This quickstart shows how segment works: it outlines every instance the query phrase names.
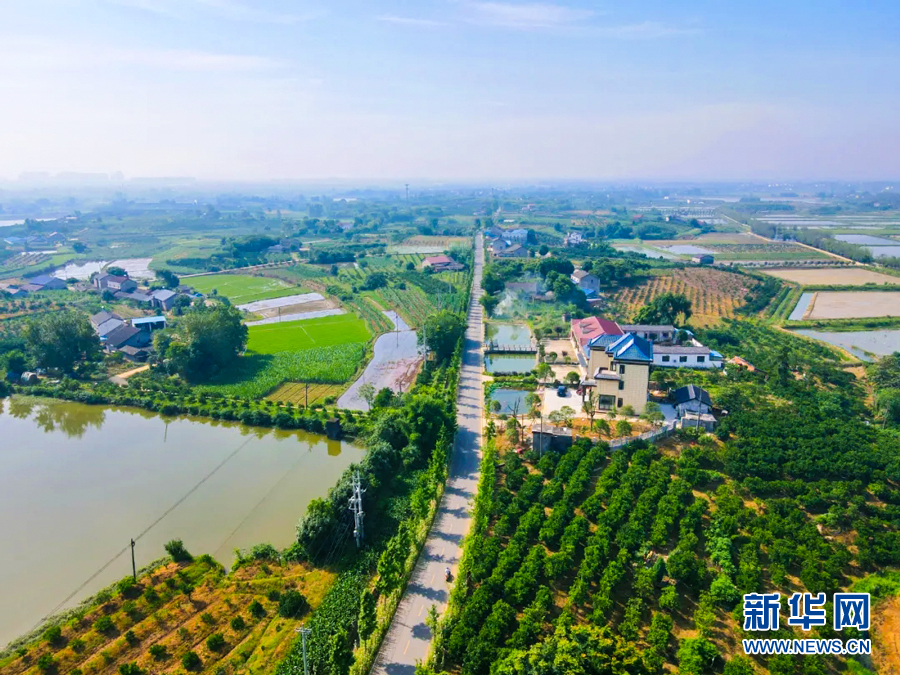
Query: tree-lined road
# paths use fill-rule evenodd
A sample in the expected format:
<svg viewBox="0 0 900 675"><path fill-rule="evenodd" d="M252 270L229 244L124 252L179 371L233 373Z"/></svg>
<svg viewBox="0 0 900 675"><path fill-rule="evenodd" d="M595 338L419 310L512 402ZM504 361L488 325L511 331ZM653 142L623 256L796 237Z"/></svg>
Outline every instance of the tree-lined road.
<svg viewBox="0 0 900 675"><path fill-rule="evenodd" d="M479 302L484 261L483 237L479 234L476 239L474 278L468 311L464 353L457 399L458 427L446 490L439 509L410 581L377 657L372 672L387 675L413 675L416 661L425 660L432 635L425 622L429 607L434 604L441 613L445 610L450 588L444 577L444 571L448 566L455 572L461 553L462 540L471 525L470 506L476 494L479 475L483 405L483 311Z"/></svg>

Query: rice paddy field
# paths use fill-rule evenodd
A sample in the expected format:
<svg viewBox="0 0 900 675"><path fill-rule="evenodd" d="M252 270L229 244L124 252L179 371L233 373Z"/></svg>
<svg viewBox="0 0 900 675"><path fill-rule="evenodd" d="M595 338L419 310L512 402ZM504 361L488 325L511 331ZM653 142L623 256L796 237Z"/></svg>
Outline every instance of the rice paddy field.
<svg viewBox="0 0 900 675"><path fill-rule="evenodd" d="M703 327L714 325L724 318L733 318L737 309L744 303L744 298L749 290L759 283L751 277L712 268L689 268L681 270L665 270L649 278L641 284L620 289L613 298L614 306L625 320L631 320L639 309L656 297L664 293L681 293L691 300L693 307L692 325Z"/></svg>
<svg viewBox="0 0 900 675"><path fill-rule="evenodd" d="M880 273L861 267L844 267L840 268L804 269L800 268L764 269L764 273L787 281L803 285L855 285L862 286L868 284L900 284L900 277Z"/></svg>
<svg viewBox="0 0 900 675"><path fill-rule="evenodd" d="M288 382L279 387L269 395L266 399L281 402L290 402L295 404L310 405L318 403L324 403L329 399L336 400L345 389L345 385L324 384L318 383Z"/></svg>
<svg viewBox="0 0 900 675"><path fill-rule="evenodd" d="M223 274L217 274L187 278L183 283L191 286L199 292L208 295L214 290L220 295L226 297L234 304L244 304L261 300L292 295L297 293L297 287L283 280L271 277Z"/></svg>
<svg viewBox="0 0 900 675"><path fill-rule="evenodd" d="M349 343L367 342L371 336L363 321L350 313L319 318L262 325L249 327L248 350L259 354L275 354L281 352L292 352Z"/></svg>

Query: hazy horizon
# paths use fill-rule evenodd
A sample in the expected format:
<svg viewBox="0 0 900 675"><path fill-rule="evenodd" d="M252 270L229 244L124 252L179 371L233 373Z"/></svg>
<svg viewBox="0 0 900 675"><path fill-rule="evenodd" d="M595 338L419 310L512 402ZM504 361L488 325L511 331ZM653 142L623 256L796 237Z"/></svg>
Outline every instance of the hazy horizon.
<svg viewBox="0 0 900 675"><path fill-rule="evenodd" d="M24 172L123 173L126 178L188 176L208 182L468 183L762 181L766 182L891 180L899 177L900 134L892 117L898 103L900 6L881 0L860 8L803 1L779 3L648 2L635 9L578 0L552 3L451 0L425 4L403 0L338 3L229 0L35 0L0 7L0 80L8 101L0 110L0 178L14 181Z"/></svg>

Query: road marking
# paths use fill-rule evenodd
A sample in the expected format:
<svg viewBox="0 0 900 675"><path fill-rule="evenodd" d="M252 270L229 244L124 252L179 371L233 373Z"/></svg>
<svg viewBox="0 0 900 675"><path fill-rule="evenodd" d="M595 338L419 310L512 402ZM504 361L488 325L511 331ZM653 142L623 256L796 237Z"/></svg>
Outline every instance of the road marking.
<svg viewBox="0 0 900 675"><path fill-rule="evenodd" d="M436 574L435 572L432 577L430 583L433 584Z"/></svg>
<svg viewBox="0 0 900 675"><path fill-rule="evenodd" d="M423 608L424 608L424 604L422 604L421 606L420 604L419 610L417 614L417 616L420 616Z"/></svg>
<svg viewBox="0 0 900 675"><path fill-rule="evenodd" d="M406 653L410 644L411 640L409 640L404 650L403 654L407 654Z"/></svg>

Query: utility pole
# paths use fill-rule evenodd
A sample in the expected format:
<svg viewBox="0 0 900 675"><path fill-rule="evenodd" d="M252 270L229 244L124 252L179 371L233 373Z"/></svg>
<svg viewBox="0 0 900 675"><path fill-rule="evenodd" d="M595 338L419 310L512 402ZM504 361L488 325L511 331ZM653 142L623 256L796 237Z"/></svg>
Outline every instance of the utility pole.
<svg viewBox="0 0 900 675"><path fill-rule="evenodd" d="M130 543L131 551L132 562L133 572L133 578L136 583L137 580L136 572L135 553L135 542L132 538Z"/></svg>
<svg viewBox="0 0 900 675"><path fill-rule="evenodd" d="M359 473L355 472L353 479L353 495L349 501L350 508L354 515L354 535L356 542L357 548L361 548L364 533L363 526L364 513L362 503L362 494L364 491L361 487L361 483Z"/></svg>
<svg viewBox="0 0 900 675"><path fill-rule="evenodd" d="M304 669L304 675L309 675L306 646L307 640L307 636L311 633L311 629L305 627L301 627L296 629L295 628L295 632L300 634L302 641L302 649Z"/></svg>

